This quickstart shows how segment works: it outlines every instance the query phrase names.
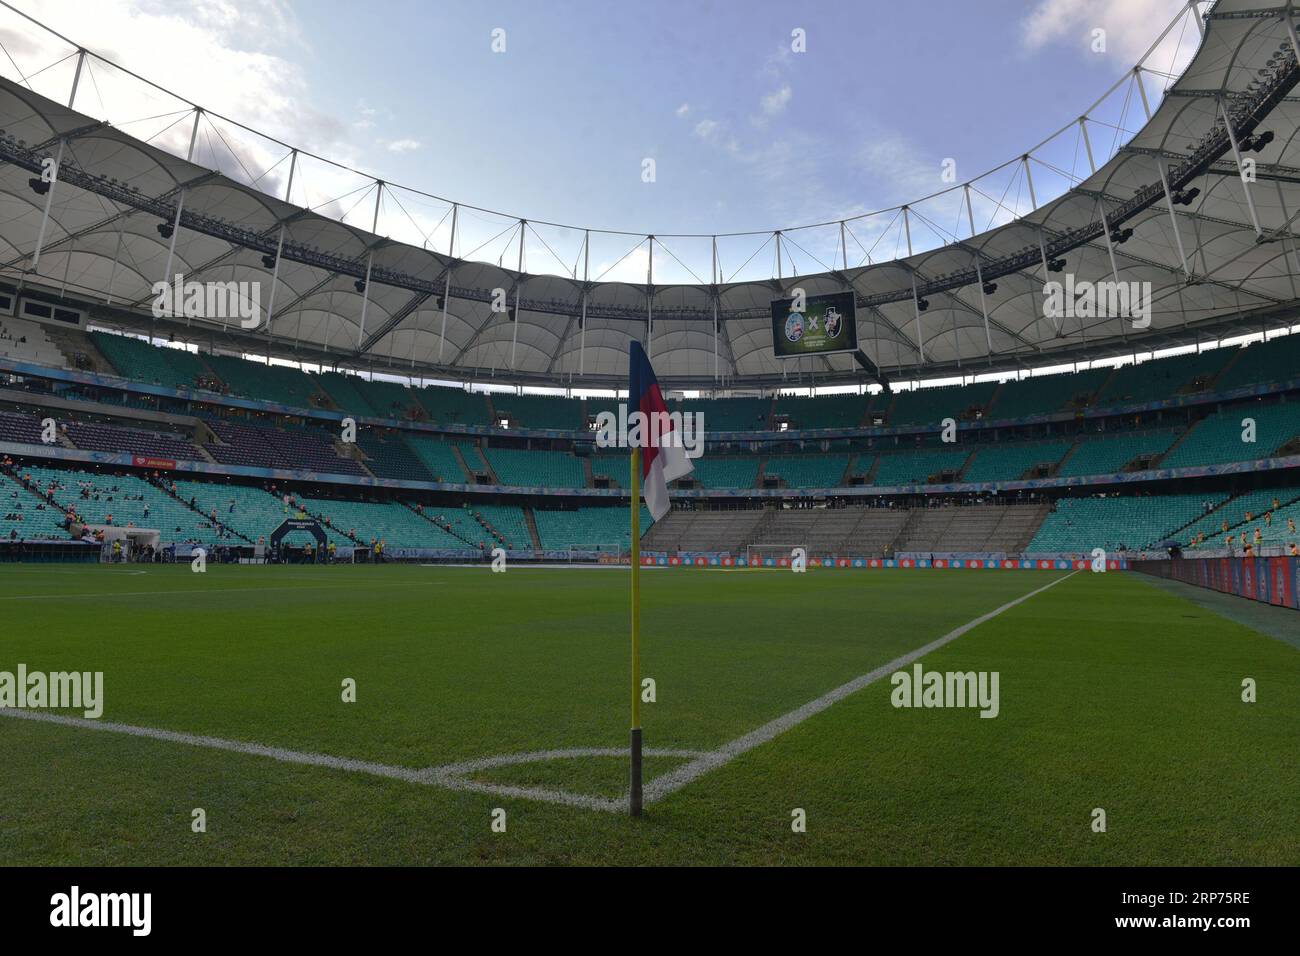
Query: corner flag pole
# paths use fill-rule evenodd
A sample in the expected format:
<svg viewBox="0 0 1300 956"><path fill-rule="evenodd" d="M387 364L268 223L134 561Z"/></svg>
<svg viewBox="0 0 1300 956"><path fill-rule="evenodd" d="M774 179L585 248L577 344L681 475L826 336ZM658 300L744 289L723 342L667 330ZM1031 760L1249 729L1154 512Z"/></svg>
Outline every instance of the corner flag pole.
<svg viewBox="0 0 1300 956"><path fill-rule="evenodd" d="M633 446L630 470L630 494L631 548L630 560L631 580L631 720L630 743L631 765L630 790L630 814L634 817L641 817L643 804L642 787L642 734L640 718L640 520L640 488L641 448Z"/></svg>

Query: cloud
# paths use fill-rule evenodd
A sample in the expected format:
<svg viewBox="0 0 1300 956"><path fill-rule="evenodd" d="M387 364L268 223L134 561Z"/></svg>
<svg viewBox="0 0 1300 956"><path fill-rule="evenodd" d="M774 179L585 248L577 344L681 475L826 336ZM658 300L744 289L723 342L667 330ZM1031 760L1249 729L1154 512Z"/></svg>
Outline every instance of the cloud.
<svg viewBox="0 0 1300 956"><path fill-rule="evenodd" d="M693 131L694 135L706 141L711 140L720 129L721 123L707 118L696 123Z"/></svg>
<svg viewBox="0 0 1300 956"><path fill-rule="evenodd" d="M675 111L675 115L679 118L684 118L689 114L691 109L690 104L686 103L682 103Z"/></svg>
<svg viewBox="0 0 1300 956"><path fill-rule="evenodd" d="M601 276L601 281L624 282L632 284L645 284L648 279L650 260L649 246L640 245L617 261L603 261L593 265L591 276ZM657 274L656 279L660 278Z"/></svg>
<svg viewBox="0 0 1300 956"><path fill-rule="evenodd" d="M764 114L769 117L778 115L784 111L792 99L792 89L788 83L774 92L761 98L761 107Z"/></svg>
<svg viewBox="0 0 1300 956"><path fill-rule="evenodd" d="M1030 52L1038 52L1050 46L1065 44L1083 53L1090 53L1094 29L1105 29L1107 52L1119 57L1126 65L1136 63L1146 52L1162 28L1187 6L1184 0L1038 0L1020 22L1021 47ZM1184 51L1178 52L1178 31L1173 31L1154 57L1162 70L1173 59L1179 72L1194 50L1194 43L1184 43Z"/></svg>
<svg viewBox="0 0 1300 956"><path fill-rule="evenodd" d="M400 153L412 152L419 149L422 145L419 141L409 138L403 138L387 142L385 147L389 152Z"/></svg>

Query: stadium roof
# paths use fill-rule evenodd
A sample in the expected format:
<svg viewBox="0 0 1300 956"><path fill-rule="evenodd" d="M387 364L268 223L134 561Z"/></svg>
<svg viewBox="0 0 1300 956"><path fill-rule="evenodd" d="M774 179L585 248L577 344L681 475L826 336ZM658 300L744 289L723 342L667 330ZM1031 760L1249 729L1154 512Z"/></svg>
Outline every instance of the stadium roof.
<svg viewBox="0 0 1300 956"><path fill-rule="evenodd" d="M644 340L663 381L676 386L830 384L863 380L863 365L843 354L783 364L771 355L769 302L798 285L809 293L855 290L861 351L887 374L934 375L1044 365L1162 347L1294 322L1300 254L1291 222L1300 214L1300 100L1291 94L1300 74L1290 3L1277 0L1221 0L1210 7L1194 3L1152 44L1154 52L1180 23L1201 32L1200 46L1176 81L1145 61L1060 132L990 173L905 206L847 220L753 234L712 237L619 233L512 218L366 177L190 104L26 19L4 21L34 34L32 48L55 51L43 70L0 78L0 196L4 278L98 303L122 324L148 329L152 284L180 271L189 280L261 282L261 306L273 309L269 327L245 333L234 320L162 319L155 328L250 351L432 377L596 386L622 381L630 338ZM1044 317L1043 281L1073 279L1150 282L1153 302L1149 328L1122 317ZM100 93L135 86L166 107L168 136L142 139L126 130L145 119L107 122L66 106L89 74ZM613 281L585 272L596 244L648 254L646 283ZM311 168L357 187L326 202L304 202L300 179ZM499 262L482 261L468 236L471 220L503 250ZM48 156L60 159L59 182L43 195L29 183ZM509 267L545 248L563 274ZM905 238L912 255L878 262L872 254ZM1237 150L1254 164L1251 183L1238 174ZM201 132L211 146L209 164L197 161ZM494 289L517 314L493 312ZM1059 273L1044 270L1055 258L1066 262Z"/></svg>

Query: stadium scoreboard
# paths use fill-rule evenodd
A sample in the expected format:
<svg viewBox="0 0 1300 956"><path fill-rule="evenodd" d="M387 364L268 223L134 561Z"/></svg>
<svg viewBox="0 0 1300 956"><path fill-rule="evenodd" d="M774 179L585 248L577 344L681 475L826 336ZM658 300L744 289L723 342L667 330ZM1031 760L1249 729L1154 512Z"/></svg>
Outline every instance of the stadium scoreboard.
<svg viewBox="0 0 1300 956"><path fill-rule="evenodd" d="M797 290L795 296L771 301L773 350L776 358L785 359L856 351L858 347L856 329L855 295L850 291L806 296Z"/></svg>

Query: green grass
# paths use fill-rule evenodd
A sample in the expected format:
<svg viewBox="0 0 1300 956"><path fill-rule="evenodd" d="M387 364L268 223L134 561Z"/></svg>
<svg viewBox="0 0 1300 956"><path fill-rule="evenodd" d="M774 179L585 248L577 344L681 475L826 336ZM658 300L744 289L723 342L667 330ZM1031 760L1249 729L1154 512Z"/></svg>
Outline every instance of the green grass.
<svg viewBox="0 0 1300 956"><path fill-rule="evenodd" d="M0 718L0 864L854 863L858 864L1300 864L1300 771L1295 746L1300 717L1300 652L1132 576L1077 574L925 657L926 669L999 671L1001 716L981 720L973 710L894 709L884 679L653 805L642 821L581 809L434 787L146 739ZM0 566L0 670L103 670L106 719L416 768L525 751L627 744L628 578L625 571L387 567L147 569ZM684 570L644 574L644 674L657 680L658 701L643 708L647 747L710 750L1059 576L1052 572L707 572ZM622 790L626 765L608 757L487 769L474 779L615 797ZM1242 704L1239 684L1246 675L1259 681L1259 703ZM489 814L499 805L508 811L508 832L492 834ZM1107 809L1108 833L1090 831L1092 808ZM807 810L808 833L791 833L790 811ZM189 830L194 807L207 811L208 833ZM341 703L340 684L355 678L358 702ZM647 762L650 777L681 762L664 757Z"/></svg>

